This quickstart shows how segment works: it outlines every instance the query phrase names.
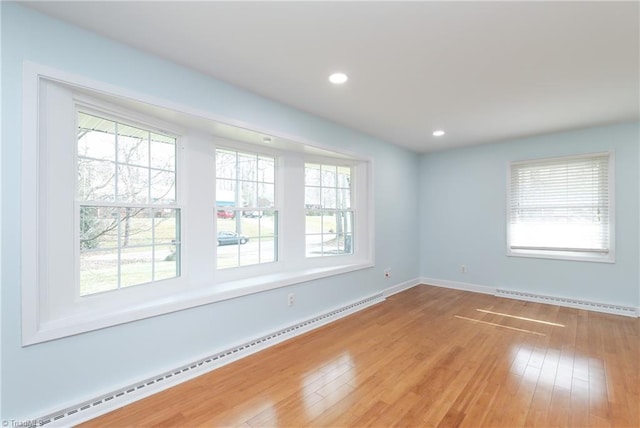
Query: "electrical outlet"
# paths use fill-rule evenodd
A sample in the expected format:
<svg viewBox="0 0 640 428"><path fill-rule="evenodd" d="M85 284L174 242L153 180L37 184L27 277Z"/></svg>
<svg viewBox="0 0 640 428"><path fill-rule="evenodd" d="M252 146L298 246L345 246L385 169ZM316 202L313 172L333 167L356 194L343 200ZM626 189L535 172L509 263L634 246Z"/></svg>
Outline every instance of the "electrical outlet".
<svg viewBox="0 0 640 428"><path fill-rule="evenodd" d="M465 265L461 265L460 268L461 273L466 274L467 272L467 266Z"/></svg>
<svg viewBox="0 0 640 428"><path fill-rule="evenodd" d="M384 277L388 279L389 278L392 276L391 271L391 270L392 269L388 268L384 270Z"/></svg>
<svg viewBox="0 0 640 428"><path fill-rule="evenodd" d="M287 302L289 307L293 306L295 302L295 294L293 293L289 293L287 297Z"/></svg>

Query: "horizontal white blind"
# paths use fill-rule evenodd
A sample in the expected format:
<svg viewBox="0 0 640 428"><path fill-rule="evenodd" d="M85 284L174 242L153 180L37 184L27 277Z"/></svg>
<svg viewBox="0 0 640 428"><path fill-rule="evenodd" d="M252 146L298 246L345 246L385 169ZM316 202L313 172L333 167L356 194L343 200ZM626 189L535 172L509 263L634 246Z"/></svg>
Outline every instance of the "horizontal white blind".
<svg viewBox="0 0 640 428"><path fill-rule="evenodd" d="M510 216L510 248L515 249L608 253L610 237L609 153L578 157L568 157L511 163Z"/></svg>

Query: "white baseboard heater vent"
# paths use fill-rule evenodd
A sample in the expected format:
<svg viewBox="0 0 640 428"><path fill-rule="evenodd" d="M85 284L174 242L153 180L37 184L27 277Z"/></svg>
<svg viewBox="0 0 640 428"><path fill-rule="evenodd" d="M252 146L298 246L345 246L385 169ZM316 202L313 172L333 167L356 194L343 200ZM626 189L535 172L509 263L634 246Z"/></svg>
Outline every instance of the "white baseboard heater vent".
<svg viewBox="0 0 640 428"><path fill-rule="evenodd" d="M637 317L638 313L635 308L616 305L607 304L564 298L520 292L511 290L497 289L495 294L496 296L534 302L551 304L561 306L600 312L626 316Z"/></svg>
<svg viewBox="0 0 640 428"><path fill-rule="evenodd" d="M33 420L29 427L47 426L68 426L88 420L183 382L284 341L365 308L385 300L382 292L319 316L310 319L210 356L110 393L82 403Z"/></svg>

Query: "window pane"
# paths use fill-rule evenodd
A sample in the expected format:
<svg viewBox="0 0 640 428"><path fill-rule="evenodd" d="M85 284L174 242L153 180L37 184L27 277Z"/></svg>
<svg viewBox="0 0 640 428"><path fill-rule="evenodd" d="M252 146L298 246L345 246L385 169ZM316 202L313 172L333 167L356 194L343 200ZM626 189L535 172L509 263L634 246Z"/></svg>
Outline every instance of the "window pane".
<svg viewBox="0 0 640 428"><path fill-rule="evenodd" d="M173 209L154 210L154 238L156 244L167 243L174 243L179 240L178 228L179 222L179 210Z"/></svg>
<svg viewBox="0 0 640 428"><path fill-rule="evenodd" d="M150 166L154 168L172 171L175 171L175 157L176 151L175 138L152 133L150 135L151 140L150 153L151 157L150 162Z"/></svg>
<svg viewBox="0 0 640 428"><path fill-rule="evenodd" d="M306 219L306 253L307 257L342 254L353 254L353 212L348 212L340 211L338 212L324 212L323 215L313 215L307 214Z"/></svg>
<svg viewBox="0 0 640 428"><path fill-rule="evenodd" d="M261 238L259 242L260 248L260 262L263 263L273 262L277 260L277 257L275 245L275 238Z"/></svg>
<svg viewBox="0 0 640 428"><path fill-rule="evenodd" d="M274 158L262 157L258 157L258 175L257 180L260 182L271 183L275 182L274 174L275 170L275 162Z"/></svg>
<svg viewBox="0 0 640 428"><path fill-rule="evenodd" d="M348 189L337 189L337 208L340 209L347 209L351 208L350 190Z"/></svg>
<svg viewBox="0 0 640 428"><path fill-rule="evenodd" d="M262 216L259 220L260 236L272 236L277 235L276 225L277 223L277 217L275 212L271 211L264 211Z"/></svg>
<svg viewBox="0 0 640 428"><path fill-rule="evenodd" d="M260 263L259 254L260 256L259 249L260 240L255 238L251 239L243 245L239 245L240 255L240 266L254 265Z"/></svg>
<svg viewBox="0 0 640 428"><path fill-rule="evenodd" d="M120 246L123 247L143 245L149 245L153 244L153 219L151 214L151 210L140 208L121 208L119 213L121 221L120 228Z"/></svg>
<svg viewBox="0 0 640 428"><path fill-rule="evenodd" d="M175 177L175 173L162 171L152 170L151 173L151 202L155 204L173 204L176 200Z"/></svg>
<svg viewBox="0 0 640 428"><path fill-rule="evenodd" d="M337 183L336 178L337 180L336 173L336 167L332 166L322 165L321 170L321 185L324 187L336 187Z"/></svg>
<svg viewBox="0 0 640 428"><path fill-rule="evenodd" d="M321 186L320 173L320 165L316 164L305 164L305 185L310 186Z"/></svg>
<svg viewBox="0 0 640 428"><path fill-rule="evenodd" d="M321 189L318 187L305 187L305 209L319 209L322 207L321 202Z"/></svg>
<svg viewBox="0 0 640 428"><path fill-rule="evenodd" d="M121 165L118 168L118 178L117 182L118 192L118 200L123 202L142 203L148 203L149 181L149 169L131 166Z"/></svg>
<svg viewBox="0 0 640 428"><path fill-rule="evenodd" d="M78 160L78 198L83 201L113 201L115 196L115 164L108 161L97 161L80 158Z"/></svg>
<svg viewBox="0 0 640 428"><path fill-rule="evenodd" d="M248 182L242 181L239 182L240 190L239 192L240 204L243 207L257 207L257 186L255 182Z"/></svg>
<svg viewBox="0 0 640 428"><path fill-rule="evenodd" d="M103 207L82 206L80 209L80 251L111 248L118 248L119 213L117 208Z"/></svg>
<svg viewBox="0 0 640 428"><path fill-rule="evenodd" d="M134 248L122 249L120 256L121 260L120 269L121 273L120 282L120 287L125 287L147 283L152 281L153 277L153 247Z"/></svg>
<svg viewBox="0 0 640 428"><path fill-rule="evenodd" d="M155 247L154 274L154 280L159 280L178 277L179 255L178 247L171 245L160 245Z"/></svg>
<svg viewBox="0 0 640 428"><path fill-rule="evenodd" d="M217 222L218 236L217 267L221 269L231 267L244 266L274 261L277 257L275 248L277 220L277 211L237 211L234 218L224 219L218 218ZM266 239L267 247L263 250L260 243Z"/></svg>
<svg viewBox="0 0 640 428"><path fill-rule="evenodd" d="M337 179L338 179L337 183L337 187L344 188L349 188L350 186L350 180L351 168L349 167L338 167L337 170Z"/></svg>
<svg viewBox="0 0 640 428"><path fill-rule="evenodd" d="M237 222L238 228L237 232L247 237L254 237L259 236L260 232L260 216L263 214L259 211L243 211L242 217L241 217L239 222Z"/></svg>
<svg viewBox="0 0 640 428"><path fill-rule="evenodd" d="M218 235L217 268L222 269L230 267L246 266L261 263L260 238L274 237L277 219L276 211L268 209L275 207L275 158L225 150L216 150L216 214ZM276 257L271 249L271 258Z"/></svg>
<svg viewBox="0 0 640 428"><path fill-rule="evenodd" d="M339 241L335 235L331 234L332 235L323 235L323 254L332 255L340 254L341 252L339 249Z"/></svg>
<svg viewBox="0 0 640 428"><path fill-rule="evenodd" d="M78 113L78 156L104 160L115 161L115 124L114 122L88 115L83 113Z"/></svg>
<svg viewBox="0 0 640 428"><path fill-rule="evenodd" d="M306 253L306 257L315 257L322 256L322 235L306 235L305 239Z"/></svg>
<svg viewBox="0 0 640 428"><path fill-rule="evenodd" d="M151 205L176 204L175 138L150 132L146 130L85 114L78 113L78 195L80 201L95 201L93 205L81 205L79 216L79 228L81 295L150 282L155 280L180 276L180 218L178 209L157 209ZM99 201L120 202L119 206L98 206Z"/></svg>
<svg viewBox="0 0 640 428"><path fill-rule="evenodd" d="M147 167L149 166L149 132L141 129L125 125L118 124L118 138L117 142L118 152L118 163L122 163Z"/></svg>
<svg viewBox="0 0 640 428"><path fill-rule="evenodd" d="M351 168L345 166L305 164L305 175L306 243L306 253L308 257L337 254L349 254L353 252L352 239L352 211L332 211L336 210L349 210L351 206Z"/></svg>
<svg viewBox="0 0 640 428"><path fill-rule="evenodd" d="M219 207L223 207L227 206L232 207L237 207L236 194L236 181L228 179L216 179L216 205Z"/></svg>
<svg viewBox="0 0 640 428"><path fill-rule="evenodd" d="M322 217L323 236L325 234L325 238L329 236L331 238L335 238L334 233L335 235L337 227L336 224L336 217L337 213L325 213Z"/></svg>
<svg viewBox="0 0 640 428"><path fill-rule="evenodd" d="M80 295L83 296L96 293L113 290L118 288L118 249L104 251L89 251L80 253Z"/></svg>
<svg viewBox="0 0 640 428"><path fill-rule="evenodd" d="M275 194L274 193L274 184L268 184L258 183L258 206L267 208L274 207Z"/></svg>
<svg viewBox="0 0 640 428"><path fill-rule="evenodd" d="M236 152L234 152L223 150L216 150L216 178L221 178L236 179L236 164L237 166Z"/></svg>
<svg viewBox="0 0 640 428"><path fill-rule="evenodd" d="M609 189L608 170L609 158L607 154L587 156L536 160L513 163L511 169L510 216L510 245L512 249L521 249L542 251L589 252L606 254L609 250L610 223L609 218Z"/></svg>
<svg viewBox="0 0 640 428"><path fill-rule="evenodd" d="M353 212L339 212L337 218L337 228L339 243L339 247L340 251L346 254L352 254L354 249L353 246Z"/></svg>
<svg viewBox="0 0 640 428"><path fill-rule="evenodd" d="M250 155L239 153L238 156L238 179L242 180L253 181L257 181L257 157L254 155Z"/></svg>
<svg viewBox="0 0 640 428"><path fill-rule="evenodd" d="M337 197L337 193L335 188L322 188L322 208L334 209L338 207L336 201Z"/></svg>
<svg viewBox="0 0 640 428"><path fill-rule="evenodd" d="M221 269L237 267L239 266L239 252L238 245L228 245L219 245L217 248L217 268Z"/></svg>
<svg viewBox="0 0 640 428"><path fill-rule="evenodd" d="M235 232L237 225L236 218L241 217L242 213L238 211L230 210L217 210L216 213L217 221L216 225L218 232L222 231L227 232Z"/></svg>
<svg viewBox="0 0 640 428"><path fill-rule="evenodd" d="M313 214L308 213L305 217L305 221L306 227L305 225L306 234L322 234L322 217L321 213Z"/></svg>

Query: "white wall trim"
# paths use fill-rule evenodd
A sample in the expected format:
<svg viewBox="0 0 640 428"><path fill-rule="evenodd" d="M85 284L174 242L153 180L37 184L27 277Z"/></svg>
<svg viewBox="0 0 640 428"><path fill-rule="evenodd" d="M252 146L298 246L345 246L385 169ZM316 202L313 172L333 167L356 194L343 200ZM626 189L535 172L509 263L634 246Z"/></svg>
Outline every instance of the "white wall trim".
<svg viewBox="0 0 640 428"><path fill-rule="evenodd" d="M239 342L223 350L208 354L184 364L166 370L157 375L146 379L132 381L121 387L101 395L43 412L44 416L36 418L30 418L31 426L62 427L77 425L179 384L253 354L347 316L384 301L386 297L406 290L420 284L420 280L416 278L387 288L379 292L350 303L304 319L284 327Z"/></svg>
<svg viewBox="0 0 640 428"><path fill-rule="evenodd" d="M619 315L635 317L640 317L640 308L617 305L606 303L581 300L556 296L542 295L534 293L492 287L468 283L421 277L421 284L453 289L494 295L500 297L540 303L586 310L605 313Z"/></svg>
<svg viewBox="0 0 640 428"><path fill-rule="evenodd" d="M430 285L445 288L467 291L478 293L495 295L496 288L487 286L474 284L470 283L446 280L440 279L421 277L420 280L424 285Z"/></svg>
<svg viewBox="0 0 640 428"><path fill-rule="evenodd" d="M385 298L390 296L407 290L411 288L422 284L421 278L416 278L391 286L382 291Z"/></svg>

